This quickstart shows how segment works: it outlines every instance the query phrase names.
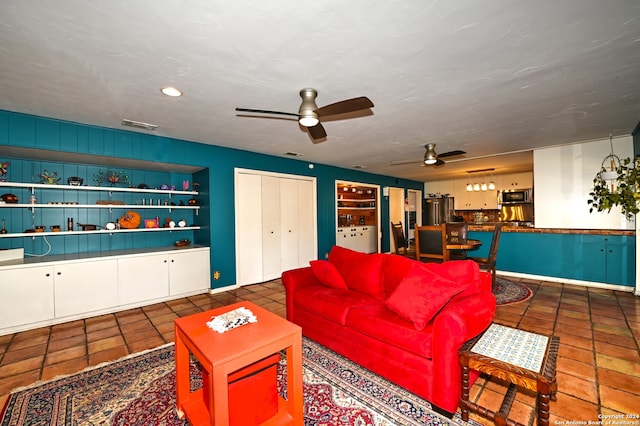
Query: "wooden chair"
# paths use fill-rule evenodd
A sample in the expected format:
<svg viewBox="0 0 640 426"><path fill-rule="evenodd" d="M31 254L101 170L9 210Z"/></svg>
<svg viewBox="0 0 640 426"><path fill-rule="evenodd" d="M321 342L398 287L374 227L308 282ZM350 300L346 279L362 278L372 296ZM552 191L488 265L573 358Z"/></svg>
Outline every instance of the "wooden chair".
<svg viewBox="0 0 640 426"><path fill-rule="evenodd" d="M445 223L440 225L430 226L416 226L415 231L416 259L421 261L424 259L442 262L448 260L448 252L446 249Z"/></svg>
<svg viewBox="0 0 640 426"><path fill-rule="evenodd" d="M447 222L445 225L446 240L448 244L462 244L467 242L468 227L466 222ZM449 259L467 259L467 250L449 250Z"/></svg>
<svg viewBox="0 0 640 426"><path fill-rule="evenodd" d="M495 225L494 232L492 238L488 256L484 258L482 257L467 257L467 259L471 259L478 263L479 267L487 270L491 273L492 277L492 286L496 287L495 286L496 280L496 269L497 255L499 243L501 232L501 225Z"/></svg>
<svg viewBox="0 0 640 426"><path fill-rule="evenodd" d="M396 223L391 222L391 227L395 245L395 253L402 256L416 258L415 250L411 248L411 244L406 240L404 233L404 228L402 222Z"/></svg>

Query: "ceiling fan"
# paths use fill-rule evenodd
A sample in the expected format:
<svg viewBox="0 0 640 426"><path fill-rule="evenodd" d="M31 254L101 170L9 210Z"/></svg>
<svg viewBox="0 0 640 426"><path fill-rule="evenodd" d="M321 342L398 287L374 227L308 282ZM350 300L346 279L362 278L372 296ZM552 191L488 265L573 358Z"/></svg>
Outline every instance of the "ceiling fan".
<svg viewBox="0 0 640 426"><path fill-rule="evenodd" d="M301 126L305 127L315 143L323 142L320 139L326 138L327 134L324 128L320 122L325 117L365 110L372 108L375 105L366 97L359 97L345 100L334 103L318 108L315 102L317 95L317 90L310 88L305 88L300 91L302 101L298 113L293 113L267 110L243 108L235 108L236 111L263 114L269 114L293 116L298 117L298 121Z"/></svg>
<svg viewBox="0 0 640 426"><path fill-rule="evenodd" d="M410 161L392 162L391 165L399 165L419 163L423 166L429 166L433 165L438 166L445 164L445 161L440 158L462 155L467 153L461 150L457 150L446 152L441 154L437 154L435 150L435 144L430 143L425 145L426 151L423 159L421 162L415 161Z"/></svg>

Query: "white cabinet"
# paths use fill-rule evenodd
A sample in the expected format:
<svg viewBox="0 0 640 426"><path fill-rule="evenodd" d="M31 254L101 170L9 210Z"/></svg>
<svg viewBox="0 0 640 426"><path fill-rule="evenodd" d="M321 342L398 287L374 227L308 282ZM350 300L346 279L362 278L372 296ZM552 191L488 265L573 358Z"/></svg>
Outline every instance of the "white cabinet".
<svg viewBox="0 0 640 426"><path fill-rule="evenodd" d="M0 329L12 327L27 323L50 320L54 319L54 303L53 268L49 266L26 268L12 268L0 270L0 294L2 295L0 303Z"/></svg>
<svg viewBox="0 0 640 426"><path fill-rule="evenodd" d="M450 195L454 195L456 191L455 180L444 180L442 181L434 181L425 183L425 194L435 194L438 196L449 194Z"/></svg>
<svg viewBox="0 0 640 426"><path fill-rule="evenodd" d="M502 175L499 177L498 188L506 190L509 189L520 189L533 188L533 174L530 172L523 172L521 173L515 173Z"/></svg>
<svg viewBox="0 0 640 426"><path fill-rule="evenodd" d="M185 294L192 294L201 293L210 288L210 260L209 249L194 249L194 250L174 252L168 255L169 275L169 292L170 296L175 296Z"/></svg>
<svg viewBox="0 0 640 426"><path fill-rule="evenodd" d="M118 258L118 305L122 306L165 297L169 295L169 279L167 271L167 260L165 255L150 254Z"/></svg>
<svg viewBox="0 0 640 426"><path fill-rule="evenodd" d="M101 260L84 261L76 263L65 263L56 265L52 268L54 276L55 317L57 318L81 314L117 306L117 289L118 285L117 262L116 258L115 259Z"/></svg>
<svg viewBox="0 0 640 426"><path fill-rule="evenodd" d="M0 266L0 335L75 319L101 314L135 306L141 306L151 300L158 301L174 299L178 297L204 293L210 286L210 249L206 247L175 249L152 253L123 254L105 257Z"/></svg>
<svg viewBox="0 0 640 426"><path fill-rule="evenodd" d="M181 251L138 255L120 258L118 260L118 305L122 306L179 295L202 293L210 287L210 268L209 249L204 248Z"/></svg>
<svg viewBox="0 0 640 426"><path fill-rule="evenodd" d="M367 253L372 253L377 252L377 228L373 226L354 226L352 227L343 227L338 229L336 233L336 245L356 251Z"/></svg>
<svg viewBox="0 0 640 426"><path fill-rule="evenodd" d="M280 277L283 271L308 265L309 261L317 258L316 215L316 199L315 178L270 173L237 169L235 174L236 226L236 247L237 285L243 285L266 281Z"/></svg>

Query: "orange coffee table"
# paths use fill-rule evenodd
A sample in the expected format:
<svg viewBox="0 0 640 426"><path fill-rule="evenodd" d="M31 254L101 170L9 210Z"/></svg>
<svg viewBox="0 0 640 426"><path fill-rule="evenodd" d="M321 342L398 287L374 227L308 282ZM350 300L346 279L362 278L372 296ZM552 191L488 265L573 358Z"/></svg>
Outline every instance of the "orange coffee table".
<svg viewBox="0 0 640 426"><path fill-rule="evenodd" d="M263 425L303 425L302 339L300 327L250 302L241 302L175 320L175 342L177 409L181 416L185 414L192 425L229 425L228 376L240 369L281 351L286 349L287 369L287 401L278 395L278 411L274 416L265 421ZM240 307L248 308L257 318L257 322L240 326L222 333L210 329L206 324L212 317L231 311ZM206 393L201 389L194 392L190 392L189 356L190 352L196 357L210 380L204 380L204 385L209 384L210 388Z"/></svg>

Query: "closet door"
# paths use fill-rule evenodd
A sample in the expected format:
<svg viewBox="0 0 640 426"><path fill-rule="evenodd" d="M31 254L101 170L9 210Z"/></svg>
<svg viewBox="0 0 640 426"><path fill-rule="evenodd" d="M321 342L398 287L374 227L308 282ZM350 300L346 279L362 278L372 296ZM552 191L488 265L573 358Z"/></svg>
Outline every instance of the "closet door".
<svg viewBox="0 0 640 426"><path fill-rule="evenodd" d="M315 195L313 182L306 180L298 180L297 214L298 218L298 263L297 267L304 267L309 265L309 261L317 258L316 235L316 212Z"/></svg>
<svg viewBox="0 0 640 426"><path fill-rule="evenodd" d="M262 176L262 261L263 277L262 281L271 280L280 277L282 270L282 246L281 191L281 180L286 180L277 177L269 176Z"/></svg>
<svg viewBox="0 0 640 426"><path fill-rule="evenodd" d="M236 173L236 271L236 280L238 285L245 285L263 281L262 258L263 254L262 195L262 176L254 174Z"/></svg>
<svg viewBox="0 0 640 426"><path fill-rule="evenodd" d="M284 178L280 180L280 196L281 242L281 272L299 267L299 247L300 231L298 208L297 208L299 201L298 180Z"/></svg>

